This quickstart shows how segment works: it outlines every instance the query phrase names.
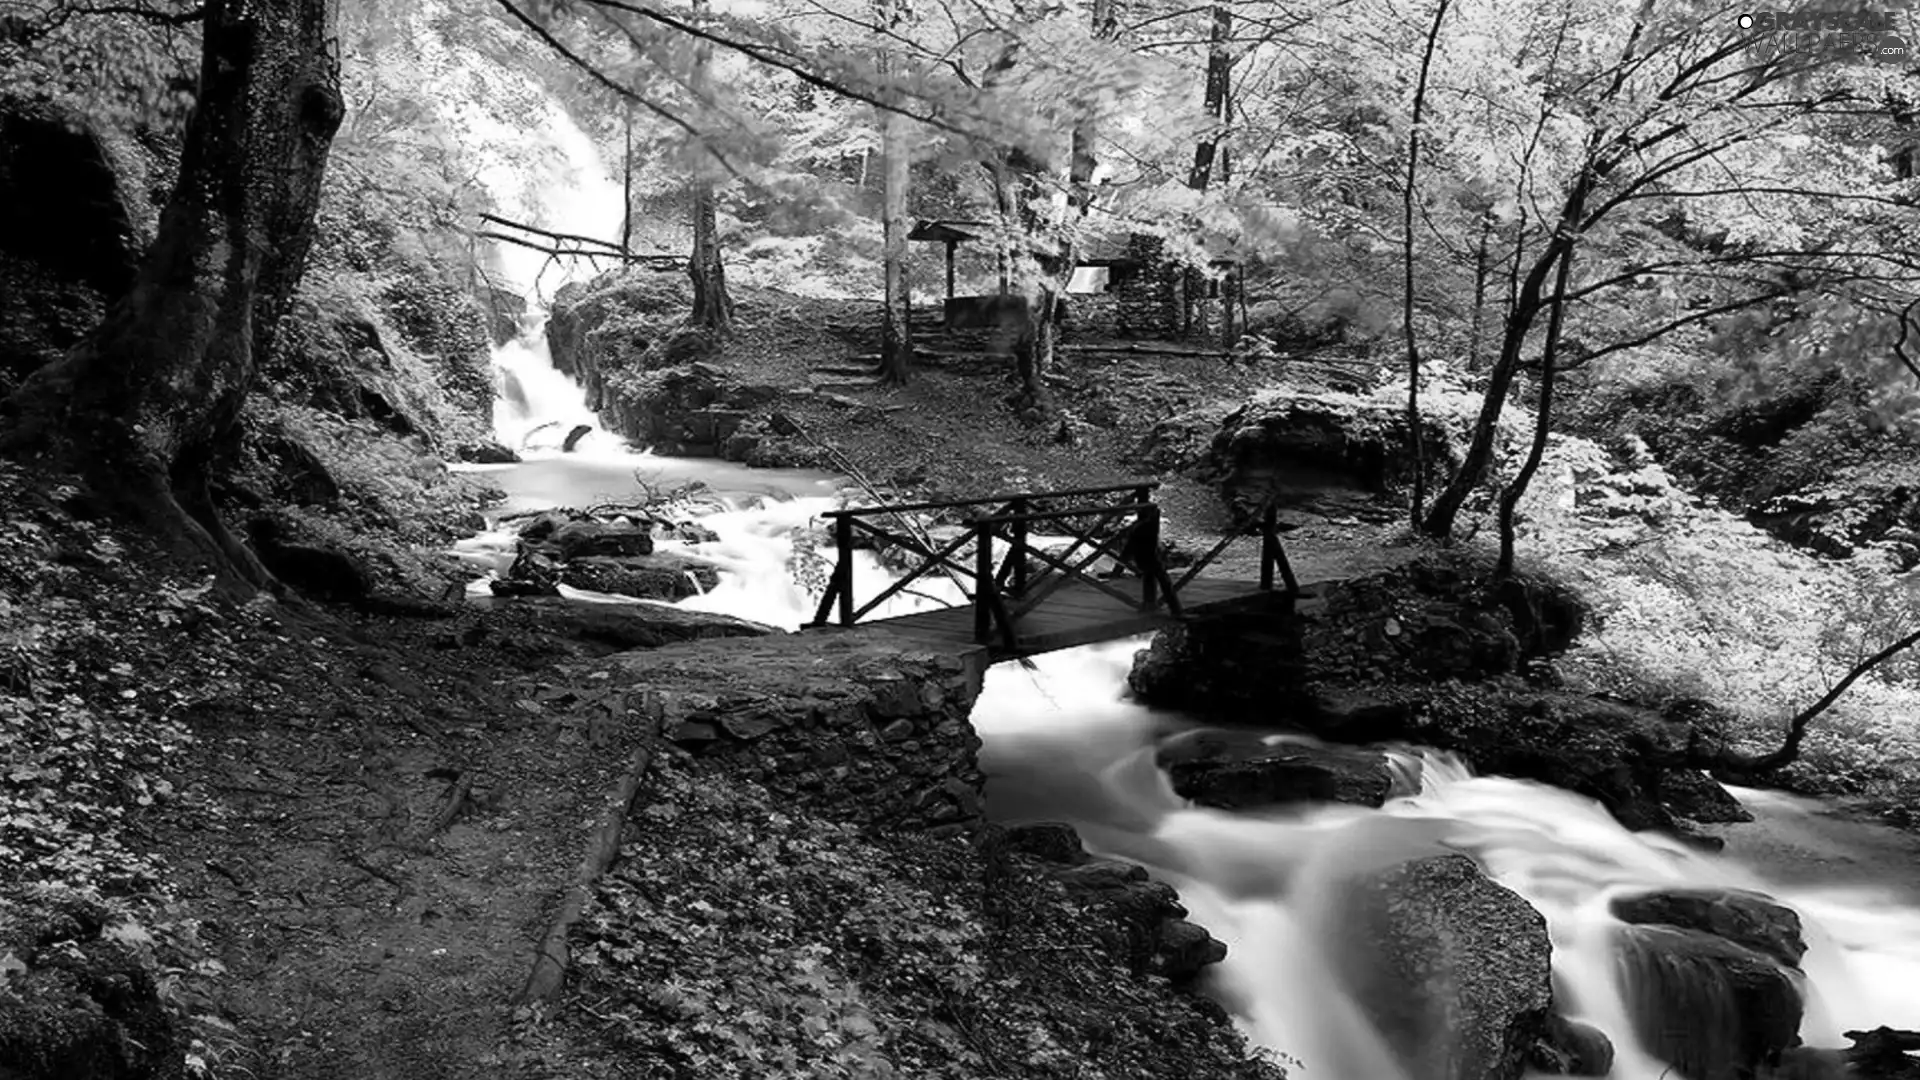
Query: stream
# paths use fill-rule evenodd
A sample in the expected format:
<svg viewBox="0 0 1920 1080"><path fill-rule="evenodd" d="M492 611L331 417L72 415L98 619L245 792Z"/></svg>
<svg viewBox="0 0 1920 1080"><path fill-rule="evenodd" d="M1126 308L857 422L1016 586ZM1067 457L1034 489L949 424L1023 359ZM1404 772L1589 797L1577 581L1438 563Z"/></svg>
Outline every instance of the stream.
<svg viewBox="0 0 1920 1080"><path fill-rule="evenodd" d="M974 712L991 816L1003 821L1063 820L1076 825L1089 851L1138 863L1177 888L1193 919L1229 946L1228 957L1205 975L1205 989L1233 1011L1251 1040L1297 1061L1296 1076L1333 1080L1410 1080L1337 982L1320 944L1339 913L1330 902L1343 878L1421 855L1460 851L1528 901L1548 920L1558 1008L1604 1031L1614 1042L1616 1080L1657 1080L1667 1068L1634 1042L1623 999L1610 897L1659 887L1732 887L1764 891L1801 914L1808 944L1804 1040L1812 1046L1844 1046L1846 1029L1920 1024L1920 838L1826 813L1820 803L1769 792L1736 790L1756 821L1719 828L1727 850L1711 856L1656 835L1627 833L1593 800L1531 782L1475 776L1453 756L1411 747L1394 750L1397 795L1379 810L1334 805L1285 812L1233 813L1194 807L1175 794L1153 758L1162 742L1202 730L1195 721L1128 701L1124 680L1139 638L1042 656L1031 669L1004 663L991 670ZM714 508L699 519L720 537L697 548L723 568L719 586L683 604L795 629L810 617L813 602L787 571L793 533L833 506L840 482L830 475L637 454L598 430L566 454L556 446L573 422L594 423L574 385L549 365L544 344L533 329L497 356L507 386L497 423L503 439L523 440L524 464L462 467L491 473L509 496L495 514L635 499L644 489L705 483ZM478 568L503 571L514 550L511 529L462 541L459 553ZM870 596L889 579L870 558L858 570L858 592ZM620 599L568 589L582 602Z"/></svg>

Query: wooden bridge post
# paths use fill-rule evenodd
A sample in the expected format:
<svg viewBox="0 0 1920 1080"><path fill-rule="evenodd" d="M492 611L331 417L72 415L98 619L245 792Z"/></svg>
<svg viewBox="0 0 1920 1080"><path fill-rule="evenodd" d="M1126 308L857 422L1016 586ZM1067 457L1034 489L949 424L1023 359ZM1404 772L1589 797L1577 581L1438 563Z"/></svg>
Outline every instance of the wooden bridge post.
<svg viewBox="0 0 1920 1080"><path fill-rule="evenodd" d="M992 526L977 523L974 527L975 559L975 590L974 637L976 642L983 645L989 642L991 635L991 603L995 587L995 576L991 542Z"/></svg>
<svg viewBox="0 0 1920 1080"><path fill-rule="evenodd" d="M854 622L853 581L853 520L847 516L836 517L835 533L837 560L835 570L838 599L839 621L842 626L852 626Z"/></svg>
<svg viewBox="0 0 1920 1080"><path fill-rule="evenodd" d="M1013 561L1011 591L1016 598L1025 596L1028 583L1027 553L1029 532L1029 523L1022 518L1013 523L1012 549L1010 557ZM1017 516L1028 513L1028 502L1023 498L1016 498L1010 504L1011 512Z"/></svg>
<svg viewBox="0 0 1920 1080"><path fill-rule="evenodd" d="M1261 528L1262 538L1260 580L1260 590L1269 591L1273 588L1274 569L1279 557L1277 534L1277 511L1270 501L1262 516Z"/></svg>
<svg viewBox="0 0 1920 1080"><path fill-rule="evenodd" d="M1136 568L1142 579L1142 596L1141 611L1151 611L1159 601L1158 593L1159 575L1155 572L1159 553L1161 517L1158 505L1148 505L1140 511L1136 528L1135 551L1139 553Z"/></svg>

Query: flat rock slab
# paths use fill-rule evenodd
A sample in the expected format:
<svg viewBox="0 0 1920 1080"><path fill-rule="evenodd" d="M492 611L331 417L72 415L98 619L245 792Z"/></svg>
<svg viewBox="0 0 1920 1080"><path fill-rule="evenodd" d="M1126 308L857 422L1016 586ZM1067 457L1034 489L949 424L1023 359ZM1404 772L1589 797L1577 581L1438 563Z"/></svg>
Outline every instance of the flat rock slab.
<svg viewBox="0 0 1920 1080"><path fill-rule="evenodd" d="M757 637L781 634L779 629L726 615L694 611L662 604L639 604L583 603L552 598L533 597L511 601L517 605L537 609L541 627L560 635L622 651L720 638Z"/></svg>

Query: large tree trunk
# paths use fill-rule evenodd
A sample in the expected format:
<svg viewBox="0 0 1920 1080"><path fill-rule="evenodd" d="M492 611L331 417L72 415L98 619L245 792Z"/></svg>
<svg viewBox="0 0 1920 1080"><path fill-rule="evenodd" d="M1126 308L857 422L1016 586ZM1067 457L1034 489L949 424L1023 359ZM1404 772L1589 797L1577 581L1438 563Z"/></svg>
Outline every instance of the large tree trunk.
<svg viewBox="0 0 1920 1080"><path fill-rule="evenodd" d="M1012 347L1020 390L1015 411L1031 422L1043 418L1053 406L1049 384L1058 342L1058 312L1074 267L1074 249L1067 227L1047 219L1042 208L1051 202L1041 180L1047 167L1019 150L1008 152L995 171L995 184L1001 220L1018 223L1018 228L1006 230L1018 238L1022 249L1016 260L1027 309Z"/></svg>
<svg viewBox="0 0 1920 1080"><path fill-rule="evenodd" d="M911 335L911 303L906 268L911 156L906 127L908 120L891 110L881 109L878 117L881 127L883 194L883 249L884 285L880 370L884 382L903 386L910 378L913 349ZM883 24L892 27L903 18L897 0L880 0L877 10ZM895 58L884 48L876 58L876 65L883 78L892 72Z"/></svg>
<svg viewBox="0 0 1920 1080"><path fill-rule="evenodd" d="M1216 3L1213 8L1203 102L1205 113L1214 120L1216 126L1197 141L1187 183L1195 191L1205 191L1209 186L1219 148L1221 133L1218 126L1224 119L1233 57L1230 48L1232 33L1232 9L1228 3Z"/></svg>
<svg viewBox="0 0 1920 1080"><path fill-rule="evenodd" d="M1418 529L1423 512L1426 484L1426 448L1419 399L1422 367L1415 326L1415 233L1414 228L1421 129L1431 63L1441 25L1451 0L1440 0L1426 40L1414 93L1408 148L1407 173L1403 196L1403 329L1409 383L1406 410L1409 438L1413 452L1414 481L1411 500L1410 527Z"/></svg>
<svg viewBox="0 0 1920 1080"><path fill-rule="evenodd" d="M216 514L207 487L211 466L237 439L238 416L303 271L330 144L343 115L330 0L209 0L204 13L203 60L197 104L185 134L179 178L136 282L88 339L29 379L0 408L0 451L51 453L86 476L126 512L172 544L176 552L213 565L226 585L265 585L272 579Z"/></svg>
<svg viewBox="0 0 1920 1080"><path fill-rule="evenodd" d="M1234 60L1230 47L1232 32L1232 9L1228 3L1215 3L1212 10L1208 57L1202 107L1215 124L1196 144L1187 182L1189 189L1204 192L1210 187L1217 161L1224 158L1225 150L1220 146L1226 113L1231 71ZM1207 294L1204 272L1200 267L1188 266L1181 273L1178 332L1183 336L1206 331L1204 313L1197 310L1204 305Z"/></svg>
<svg viewBox="0 0 1920 1080"><path fill-rule="evenodd" d="M733 303L726 287L721 249L717 235L717 200L714 180L704 160L694 180L692 213L693 241L688 267L693 291L693 305L689 324L723 334L730 329L733 315ZM694 65L689 87L696 98L704 102L708 97L709 70L712 49L711 42L695 41ZM704 22L709 0L692 0L695 23Z"/></svg>

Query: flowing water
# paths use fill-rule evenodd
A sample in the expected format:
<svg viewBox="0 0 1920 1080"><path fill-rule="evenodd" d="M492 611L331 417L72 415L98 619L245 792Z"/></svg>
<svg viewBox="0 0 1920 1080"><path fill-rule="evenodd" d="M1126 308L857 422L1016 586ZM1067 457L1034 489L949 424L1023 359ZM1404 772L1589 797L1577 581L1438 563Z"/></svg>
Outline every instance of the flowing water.
<svg viewBox="0 0 1920 1080"><path fill-rule="evenodd" d="M1229 946L1227 960L1209 970L1208 989L1237 1014L1250 1039L1292 1058L1306 1080L1408 1080L1355 1002L1343 992L1322 947L1340 916L1337 886L1344 877L1426 854L1461 851L1544 914L1551 934L1557 1005L1606 1032L1615 1044L1617 1080L1657 1080L1666 1068L1634 1043L1622 997L1609 899L1622 893L1680 886L1759 889L1798 910L1806 927L1807 1011L1801 1034L1810 1045L1844 1046L1843 1030L1883 1025L1920 1029L1920 840L1825 814L1814 802L1758 791L1736 791L1758 820L1725 829L1727 852L1708 856L1653 835L1628 833L1592 800L1528 782L1475 776L1449 755L1412 748L1394 751L1397 795L1379 810L1332 806L1287 813L1231 813L1193 807L1176 795L1154 761L1157 746L1199 730L1193 721L1127 701L1124 675L1141 638L1044 656L1032 670L1005 664L990 671L975 713L990 812L1003 821L1066 820L1077 826L1089 850L1137 862L1177 888L1193 919ZM625 501L699 480L712 497L702 520L720 539L686 548L721 565L721 584L683 604L793 628L811 616L812 600L789 572L796 536L834 504L838 483L833 476L649 456L598 430L570 454L557 448L574 424L598 425L577 386L551 367L539 318L531 318L517 341L497 351L502 398L494 416L500 439L526 456L522 465L466 467L491 473L509 497L497 513ZM514 554L513 532L498 529L461 543L458 552L478 570L503 573ZM870 597L889 580L880 565L864 556L856 574L857 594ZM955 599L952 587L934 582L927 597L903 597L895 610ZM573 145L573 183L591 188L592 163ZM623 599L569 590L584 601Z"/></svg>

